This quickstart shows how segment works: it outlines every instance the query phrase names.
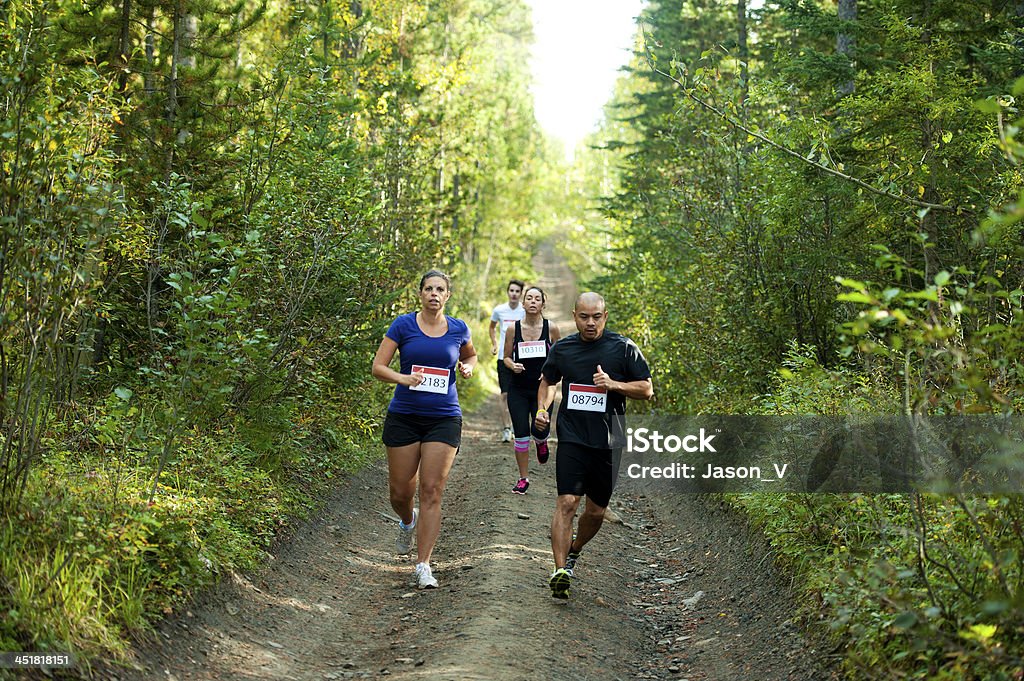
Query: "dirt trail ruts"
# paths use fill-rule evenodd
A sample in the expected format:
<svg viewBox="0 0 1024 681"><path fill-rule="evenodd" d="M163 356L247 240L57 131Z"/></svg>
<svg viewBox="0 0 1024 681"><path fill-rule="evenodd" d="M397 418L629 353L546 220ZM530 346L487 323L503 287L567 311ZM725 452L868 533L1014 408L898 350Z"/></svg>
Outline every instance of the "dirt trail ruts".
<svg viewBox="0 0 1024 681"><path fill-rule="evenodd" d="M620 521L608 523L583 554L569 602L552 599L546 582L552 568L548 529L554 505L554 459L543 467L531 461L529 495L512 495L516 474L511 445L498 442L493 404L466 419L463 444L446 489L442 532L432 561L440 589L420 591L414 587L411 558L394 555L396 524L388 503L385 468L378 464L342 483L318 517L299 526L262 573L233 577L203 594L188 609L159 626L152 641L137 649L138 670L104 670L106 678L175 680L322 679L372 678L462 680L711 679L807 680L834 678L826 660L791 622L795 609L784 579L776 575L762 542L749 540L741 524L715 502L697 498L656 498L623 487L611 503ZM548 311L565 332L573 331L569 314L574 293L570 272L548 245L535 260L549 298Z"/></svg>

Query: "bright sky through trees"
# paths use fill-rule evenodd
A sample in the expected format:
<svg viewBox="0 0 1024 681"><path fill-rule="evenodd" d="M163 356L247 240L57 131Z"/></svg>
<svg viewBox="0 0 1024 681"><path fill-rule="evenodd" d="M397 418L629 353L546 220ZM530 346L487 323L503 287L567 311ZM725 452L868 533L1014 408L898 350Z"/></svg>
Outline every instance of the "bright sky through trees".
<svg viewBox="0 0 1024 681"><path fill-rule="evenodd" d="M533 11L535 38L532 65L536 116L542 127L565 144L567 153L571 154L577 143L595 127L601 116L603 106L610 98L619 68L628 62L636 28L635 19L643 4L643 0L527 0Z"/></svg>

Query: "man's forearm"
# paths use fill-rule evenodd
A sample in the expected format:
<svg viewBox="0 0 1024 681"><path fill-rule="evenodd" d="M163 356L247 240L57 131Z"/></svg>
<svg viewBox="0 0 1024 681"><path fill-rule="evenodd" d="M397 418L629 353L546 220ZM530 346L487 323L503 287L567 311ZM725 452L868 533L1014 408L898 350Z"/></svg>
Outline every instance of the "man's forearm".
<svg viewBox="0 0 1024 681"><path fill-rule="evenodd" d="M538 391L537 398L538 410L546 411L553 405L553 392L554 386L547 383L546 379L542 379Z"/></svg>
<svg viewBox="0 0 1024 681"><path fill-rule="evenodd" d="M629 382L617 382L611 389L620 393L631 399L642 400L650 400L653 396L653 389L652 382L648 379Z"/></svg>

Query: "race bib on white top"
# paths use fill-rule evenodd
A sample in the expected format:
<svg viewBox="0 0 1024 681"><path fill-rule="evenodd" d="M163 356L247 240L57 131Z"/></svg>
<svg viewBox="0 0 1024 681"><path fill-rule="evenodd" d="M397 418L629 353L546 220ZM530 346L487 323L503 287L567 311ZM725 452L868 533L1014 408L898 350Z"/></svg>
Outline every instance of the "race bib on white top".
<svg viewBox="0 0 1024 681"><path fill-rule="evenodd" d="M573 383L570 383L568 390L568 401L567 408L573 410L591 411L605 413L607 405L607 390L593 385Z"/></svg>
<svg viewBox="0 0 1024 681"><path fill-rule="evenodd" d="M422 373L424 377L424 381L417 386L411 386L409 390L428 392L442 394L447 394L449 390L450 373L448 369L416 365L412 365L412 373Z"/></svg>
<svg viewBox="0 0 1024 681"><path fill-rule="evenodd" d="M546 353L547 347L546 342L542 340L536 341L522 341L517 344L518 357L521 359L542 358L546 357Z"/></svg>

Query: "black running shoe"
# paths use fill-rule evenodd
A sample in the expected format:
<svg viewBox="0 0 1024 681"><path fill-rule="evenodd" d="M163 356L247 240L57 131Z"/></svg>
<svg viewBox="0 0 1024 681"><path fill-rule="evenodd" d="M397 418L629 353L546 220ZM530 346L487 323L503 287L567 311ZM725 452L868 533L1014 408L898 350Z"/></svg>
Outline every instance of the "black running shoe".
<svg viewBox="0 0 1024 681"><path fill-rule="evenodd" d="M564 568L558 568L552 574L549 581L549 585L552 593L552 597L560 599L568 599L570 586L571 574Z"/></svg>

